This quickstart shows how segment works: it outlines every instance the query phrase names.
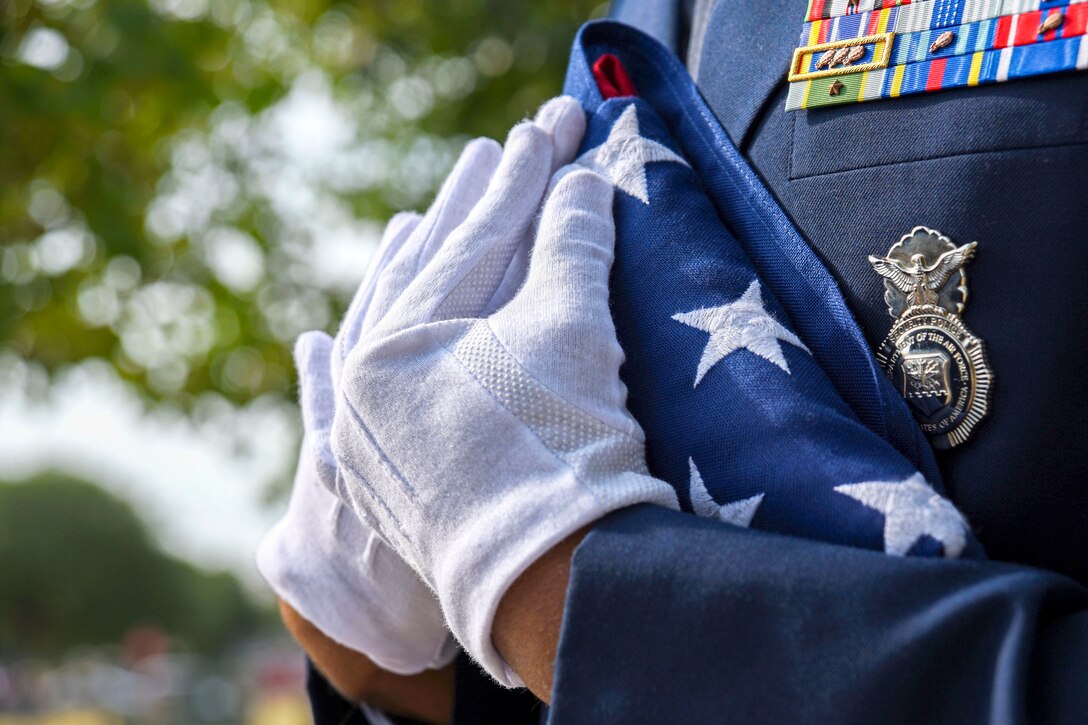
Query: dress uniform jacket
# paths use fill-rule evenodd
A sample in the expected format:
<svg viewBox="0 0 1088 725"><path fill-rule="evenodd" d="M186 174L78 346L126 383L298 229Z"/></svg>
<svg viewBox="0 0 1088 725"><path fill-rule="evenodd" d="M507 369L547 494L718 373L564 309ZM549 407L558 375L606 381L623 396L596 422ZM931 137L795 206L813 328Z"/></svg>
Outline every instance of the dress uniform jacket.
<svg viewBox="0 0 1088 725"><path fill-rule="evenodd" d="M619 3L614 10L678 49L697 51L697 87L719 122L829 270L875 351L892 323L869 259L917 225L931 226L960 241L979 240L979 256L972 266L968 323L987 346L996 384L990 412L967 443L937 455L948 494L966 515L991 559L984 562L900 558L723 526L649 506L618 513L599 523L576 552L560 644L552 716L558 722L1082 722L1088 709L1088 391L1084 363L1088 349L1088 265L1083 250L1088 238L1088 73L1071 73L824 109L786 113L786 72L805 10L803 3L700 3L692 19L676 4Z"/></svg>
<svg viewBox="0 0 1088 725"><path fill-rule="evenodd" d="M881 281L867 261L919 224L938 229L958 242L979 241L979 255L971 265L969 325L986 344L996 383L990 411L967 443L937 455L946 490L968 519L989 557L988 562L903 558L737 528L652 506L621 511L599 522L575 554L560 641L551 722L1083 722L1088 706L1088 390L1083 363L1088 346L1088 265L1082 248L1088 240L1088 74L1071 73L839 107L786 113L786 67L795 48L805 2L741 3L720 1L695 5L659 1L616 3L613 15L652 34L688 63L719 131L734 143L836 282L874 351L891 326ZM616 31L589 28L575 48L571 64L593 63L593 40ZM476 681L472 708L459 707L458 722L492 722ZM683 73L665 49L642 73Z"/></svg>

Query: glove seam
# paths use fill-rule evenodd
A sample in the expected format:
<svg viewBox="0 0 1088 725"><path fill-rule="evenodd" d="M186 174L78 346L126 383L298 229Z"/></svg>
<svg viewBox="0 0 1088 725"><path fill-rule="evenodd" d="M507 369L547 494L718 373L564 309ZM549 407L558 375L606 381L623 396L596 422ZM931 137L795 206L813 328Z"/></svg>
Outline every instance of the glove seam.
<svg viewBox="0 0 1088 725"><path fill-rule="evenodd" d="M484 229L486 233L483 240L477 243L476 247L481 250L472 262L464 266L464 272L458 276L455 282L449 283L445 293L430 306L430 318L421 320L421 324L428 324L432 322L442 322L463 317L463 315L443 316L440 320L433 317L441 313L454 295L490 254L496 250L505 241L504 230ZM494 297L505 276L505 272L491 291L485 303ZM518 245L513 245L511 255L511 259L516 251ZM525 232L521 232L516 239L519 243ZM452 244L449 240L445 244ZM475 305L482 308L484 305ZM451 236L457 234L456 230Z"/></svg>
<svg viewBox="0 0 1088 725"><path fill-rule="evenodd" d="M366 424L346 392L342 392L341 395L350 413L366 438L366 442L377 459L394 477L414 501L418 500L418 496L414 487L400 471L396 465L385 453L378 443L373 433ZM352 471L357 475L359 473Z"/></svg>
<svg viewBox="0 0 1088 725"><path fill-rule="evenodd" d="M411 537L404 531L404 527L394 512L375 488L349 461L341 461L342 468L355 478L367 492L369 496L383 508L396 528L399 535L414 549L414 543ZM358 425L365 428L365 426L349 400L344 396L346 406ZM388 544L390 538L386 532L382 530L381 523L374 519L374 527ZM366 431L368 439L368 445L372 445L370 432Z"/></svg>
<svg viewBox="0 0 1088 725"><path fill-rule="evenodd" d="M526 376L532 380L544 390L557 398L567 405L612 431L627 438L641 446L645 445L645 438L640 426L636 429L643 435L637 436L623 430L593 414L584 410L531 373L517 355L510 351L491 325L489 319L481 319L473 324L483 324L502 351L511 359ZM455 359L465 367L450 346L461 340L470 331L471 326L454 339L445 345ZM478 379L474 373L466 367L466 371L486 390L491 394L491 392L483 382ZM502 401L496 398L500 405L506 408Z"/></svg>
<svg viewBox="0 0 1088 725"><path fill-rule="evenodd" d="M609 511L614 510L613 502L608 498L602 498L598 486L587 480L577 466L548 444L534 428L523 421L498 398L491 389L480 380L476 375L449 347L444 345L451 358L476 382L478 386L508 414L524 426L524 427L554 459L567 469L582 490L586 491L597 505ZM649 474L646 469L645 454L643 453L642 461L643 471L631 470L626 472L659 481L671 490L668 483ZM644 443L602 422L606 427L642 446ZM454 344L467 334L468 330L452 340L450 344ZM597 420L596 416L586 413L587 417ZM515 362L520 366L520 361L512 357ZM560 398L566 403L573 406L564 398ZM503 350L509 354L504 345Z"/></svg>

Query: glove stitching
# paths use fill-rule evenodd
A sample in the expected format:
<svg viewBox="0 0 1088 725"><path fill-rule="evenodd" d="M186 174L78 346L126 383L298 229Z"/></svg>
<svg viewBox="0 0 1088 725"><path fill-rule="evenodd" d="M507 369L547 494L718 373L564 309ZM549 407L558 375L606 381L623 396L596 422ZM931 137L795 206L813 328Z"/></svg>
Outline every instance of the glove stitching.
<svg viewBox="0 0 1088 725"><path fill-rule="evenodd" d="M461 310L480 310L493 298L504 278L507 270L520 242L521 234L513 241L505 238L501 233L495 233L480 245L484 250L471 266L442 298L434 308L439 319L447 319L473 316ZM493 280L498 276L498 281L492 284L487 284L487 291L483 291L483 284ZM479 276L478 280L469 280L475 275ZM488 275L488 266L494 267ZM480 290L475 287L476 283L481 285Z"/></svg>
<svg viewBox="0 0 1088 725"><path fill-rule="evenodd" d="M349 464L344 464L346 469L360 482L370 497L382 507L397 528L397 533L408 542L412 543L411 537L405 532L404 528L395 514L376 490L356 469ZM366 521L388 541L391 537L376 517L367 514Z"/></svg>
<svg viewBox="0 0 1088 725"><path fill-rule="evenodd" d="M418 495L414 487L400 471L379 445L375 437L346 393L342 393L342 397L357 426L363 434L373 454L381 464L385 466L413 501L418 501Z"/></svg>
<svg viewBox="0 0 1088 725"><path fill-rule="evenodd" d="M349 472L384 510L397 529L397 533L415 549L414 543L411 536L406 533L399 519L374 486L369 481L366 476L361 474L349 461L340 461L341 466ZM359 425L364 429L368 442L372 441L371 435L362 424L361 419L344 395L349 410ZM391 538L376 519L374 519L375 528L380 532L387 541ZM390 472L397 478L399 483L405 483L403 478L392 468ZM383 460L383 455L378 455L379 461Z"/></svg>
<svg viewBox="0 0 1088 725"><path fill-rule="evenodd" d="M584 416L616 433L629 439L641 446L645 446L645 437L640 427L636 427L639 436L623 430L593 414L584 411L564 396L531 374L526 366L522 364L517 356L507 348L491 326L490 321L485 319L480 321L485 325L492 339L524 374L542 389L576 410ZM470 332L466 331L458 341Z"/></svg>
<svg viewBox="0 0 1088 725"><path fill-rule="evenodd" d="M490 397L528 429L553 456L572 471L576 478L592 490L596 489L579 472L580 468L599 473L619 471L646 473L644 442L582 410L538 381L501 343L484 321L480 321L456 339L444 346L451 355ZM473 344L465 339L475 333L483 338L478 342L494 344L526 385L546 399L541 404L532 406L533 410L547 411L550 402L561 404L566 423L574 426L575 431L563 430L557 435L548 433L547 422L542 420L528 421L512 409L506 396L482 379L474 365L462 356L463 346ZM603 441L613 444L604 453L590 454L581 468L574 460L589 443ZM631 450L622 450L633 443L639 452L633 456Z"/></svg>

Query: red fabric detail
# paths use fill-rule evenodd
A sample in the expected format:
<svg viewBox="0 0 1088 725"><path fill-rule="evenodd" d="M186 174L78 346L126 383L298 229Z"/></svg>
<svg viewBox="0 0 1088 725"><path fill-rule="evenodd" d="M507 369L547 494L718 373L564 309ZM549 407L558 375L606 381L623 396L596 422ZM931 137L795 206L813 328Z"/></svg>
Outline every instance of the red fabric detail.
<svg viewBox="0 0 1088 725"><path fill-rule="evenodd" d="M869 35L875 35L879 26L879 22L881 14L881 9L874 9L870 14L868 26L866 34Z"/></svg>
<svg viewBox="0 0 1088 725"><path fill-rule="evenodd" d="M1085 34L1088 29L1088 4L1069 5L1066 11L1066 19L1064 24L1060 29L1063 37L1071 37Z"/></svg>
<svg viewBox="0 0 1088 725"><path fill-rule="evenodd" d="M1032 44L1036 42L1039 37L1038 30L1039 26L1043 19L1044 13L1041 11L1034 11L1020 15L1017 21L1017 26L1015 35L1010 41L1009 45L1019 46ZM1052 32L1047 35L1053 35Z"/></svg>
<svg viewBox="0 0 1088 725"><path fill-rule="evenodd" d="M1012 18L1011 14L999 18L997 28L995 32L993 44L995 48L1003 48L1012 44L1011 32Z"/></svg>
<svg viewBox="0 0 1088 725"><path fill-rule="evenodd" d="M946 57L932 61L929 70L926 86L926 91L931 91L940 90L943 85L943 79L948 59Z"/></svg>
<svg viewBox="0 0 1088 725"><path fill-rule="evenodd" d="M604 99L632 96L637 96L638 92L626 71L620 59L615 54L604 54L593 64L592 69L595 80Z"/></svg>

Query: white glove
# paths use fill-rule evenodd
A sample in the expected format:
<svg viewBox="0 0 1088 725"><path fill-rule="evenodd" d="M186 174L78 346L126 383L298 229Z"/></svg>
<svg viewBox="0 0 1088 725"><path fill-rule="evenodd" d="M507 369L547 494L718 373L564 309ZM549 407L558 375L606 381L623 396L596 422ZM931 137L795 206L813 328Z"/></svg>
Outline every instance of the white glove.
<svg viewBox="0 0 1088 725"><path fill-rule="evenodd" d="M343 359L383 315L450 234L466 217L483 195L501 156L501 147L493 141L481 139L469 143L426 216L398 214L388 226L367 275L350 306L335 341L319 331L302 335L296 347L305 435L289 510L263 540L258 552L258 568L279 596L333 640L367 655L382 668L395 673L410 674L446 665L456 653L456 646L446 628L436 600L419 578L332 493L336 488L336 464L328 440ZM574 99L560 98L543 105L535 123L551 138L557 163L572 160L584 131L584 112ZM520 279L517 268L507 274L512 279Z"/></svg>
<svg viewBox="0 0 1088 725"><path fill-rule="evenodd" d="M335 463L328 446L334 396L331 375L332 339L320 332L302 336L294 350L300 381L305 434L288 511L263 539L257 553L257 567L278 596L334 641L365 654L386 671L409 674L446 665L456 654L456 644L450 636L432 593L321 481L335 481ZM345 321L345 329L366 311L379 275L420 223L419 215L403 214L391 220L368 274L350 306Z"/></svg>
<svg viewBox="0 0 1088 725"><path fill-rule="evenodd" d="M586 169L573 170L561 177L544 207L525 285L508 304L487 318L478 314L500 291L511 259L532 223L548 182L552 155L546 135L530 124L513 130L500 164L483 199L363 343L347 359L333 429L333 448L353 506L437 593L449 627L468 652L502 683L514 684L490 639L494 613L507 588L529 565L562 539L613 510L645 501L678 508L673 488L646 472L643 431L626 410L626 390L618 377L622 356L608 307L608 282L614 243L611 182Z"/></svg>
<svg viewBox="0 0 1088 725"><path fill-rule="evenodd" d="M354 514L316 480L310 446L303 446L289 509L262 541L257 554L258 568L278 596L335 642L365 654L383 669L403 675L446 665L457 653L456 643L450 637L432 592Z"/></svg>

